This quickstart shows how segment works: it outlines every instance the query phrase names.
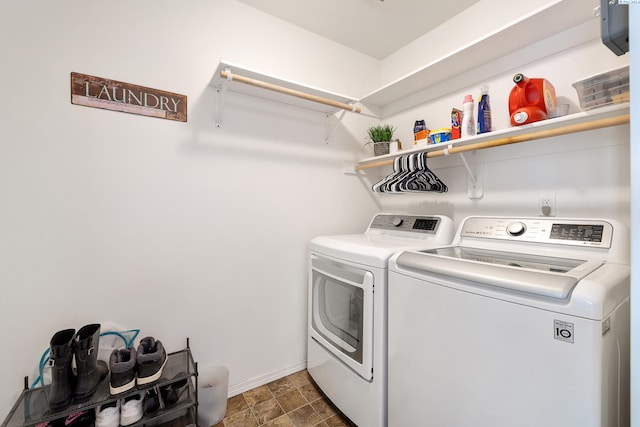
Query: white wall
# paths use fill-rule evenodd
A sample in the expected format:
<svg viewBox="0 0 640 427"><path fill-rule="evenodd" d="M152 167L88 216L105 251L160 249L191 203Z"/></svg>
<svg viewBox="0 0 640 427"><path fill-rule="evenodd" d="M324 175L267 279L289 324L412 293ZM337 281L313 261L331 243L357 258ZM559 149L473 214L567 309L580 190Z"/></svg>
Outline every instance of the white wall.
<svg viewBox="0 0 640 427"><path fill-rule="evenodd" d="M547 0L536 0L525 2L505 2L498 0L481 0L446 22L441 23L429 22L432 27L431 31L381 61L381 75L382 83L388 83L421 68L427 63L448 55L452 52L477 40L530 12L551 2Z"/></svg>
<svg viewBox="0 0 640 427"><path fill-rule="evenodd" d="M374 120L349 114L328 145L324 143L325 119L321 114L228 93L224 128L214 128L215 90L208 85L220 58L341 93L364 92L372 85L364 71L376 63L372 59L277 20L232 0L63 1L30 0L23 2L3 2L0 8L0 37L3 51L0 158L0 284L0 331L4 342L0 360L0 417L4 417L20 392L23 375L31 376L53 333L63 328L78 328L90 322L113 322L162 340L170 351L181 349L189 336L195 356L201 367L222 363L231 369L230 384L237 392L258 380L304 367L306 355L306 244L315 235L361 231L378 207L361 180L342 174L343 162L363 157L364 128ZM70 72L79 72L188 95L188 123L183 123L70 105Z"/></svg>

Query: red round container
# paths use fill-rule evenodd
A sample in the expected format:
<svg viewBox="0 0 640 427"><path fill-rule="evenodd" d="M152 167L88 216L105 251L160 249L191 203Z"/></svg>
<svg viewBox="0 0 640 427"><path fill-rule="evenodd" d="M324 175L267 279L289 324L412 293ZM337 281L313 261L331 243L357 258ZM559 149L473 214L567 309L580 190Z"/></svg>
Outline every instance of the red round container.
<svg viewBox="0 0 640 427"><path fill-rule="evenodd" d="M512 88L509 98L509 111L512 125L516 126L543 120L548 118L548 113L552 107L556 107L556 97L555 90L552 84L545 79L539 78L529 78L520 73L514 76L513 80L516 85Z"/></svg>

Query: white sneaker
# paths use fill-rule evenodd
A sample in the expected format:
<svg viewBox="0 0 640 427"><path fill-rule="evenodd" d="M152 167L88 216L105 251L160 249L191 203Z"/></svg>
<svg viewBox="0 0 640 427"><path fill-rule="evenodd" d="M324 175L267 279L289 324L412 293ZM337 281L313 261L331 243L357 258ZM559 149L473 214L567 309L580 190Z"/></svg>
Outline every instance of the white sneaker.
<svg viewBox="0 0 640 427"><path fill-rule="evenodd" d="M120 424L123 426L127 426L132 424L136 422L142 418L143 414L143 399L142 394L139 393L128 397L124 399L121 407Z"/></svg>
<svg viewBox="0 0 640 427"><path fill-rule="evenodd" d="M104 405L96 407L96 412L95 427L118 427L120 419L120 402L118 399L117 401Z"/></svg>

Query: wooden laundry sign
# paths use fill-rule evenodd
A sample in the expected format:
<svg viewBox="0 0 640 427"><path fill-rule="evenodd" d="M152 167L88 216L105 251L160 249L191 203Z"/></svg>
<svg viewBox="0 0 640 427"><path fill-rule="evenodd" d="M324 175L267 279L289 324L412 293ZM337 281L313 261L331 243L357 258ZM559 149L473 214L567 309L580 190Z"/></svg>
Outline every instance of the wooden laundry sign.
<svg viewBox="0 0 640 427"><path fill-rule="evenodd" d="M71 72L71 103L79 105L104 109L185 122L187 121L187 96L160 90L78 73Z"/></svg>

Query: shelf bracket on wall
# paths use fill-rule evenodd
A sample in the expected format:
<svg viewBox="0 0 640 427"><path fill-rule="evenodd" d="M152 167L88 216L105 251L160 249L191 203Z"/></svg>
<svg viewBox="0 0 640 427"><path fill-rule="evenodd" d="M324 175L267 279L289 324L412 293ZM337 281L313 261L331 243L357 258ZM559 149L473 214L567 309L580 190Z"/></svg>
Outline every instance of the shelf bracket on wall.
<svg viewBox="0 0 640 427"><path fill-rule="evenodd" d="M342 111L338 117L336 122L332 129L331 127L330 129L332 115L327 114L326 117L325 142L327 144L328 144L331 138L337 129L337 128L341 122L346 113L346 110L342 110Z"/></svg>
<svg viewBox="0 0 640 427"><path fill-rule="evenodd" d="M220 128L223 122L224 112L225 99L227 91L228 86L228 82L232 80L232 75L230 69L226 67L225 72L226 70L228 74L226 79L222 79L219 86L215 88L219 94L216 107L216 127Z"/></svg>
<svg viewBox="0 0 640 427"><path fill-rule="evenodd" d="M482 166L483 167L482 163L475 163L472 169L463 152L459 152L459 154L467 173L467 194L470 199L481 199L483 196ZM454 146L449 145L443 151L445 156L450 156L449 150ZM476 152L472 152L471 155L476 157Z"/></svg>
<svg viewBox="0 0 640 427"><path fill-rule="evenodd" d="M473 165L473 169L468 163L464 153L459 153L464 165L467 172L467 196L471 199L481 199L483 196L483 165L481 162L477 162ZM475 151L470 154L475 157L477 155Z"/></svg>

